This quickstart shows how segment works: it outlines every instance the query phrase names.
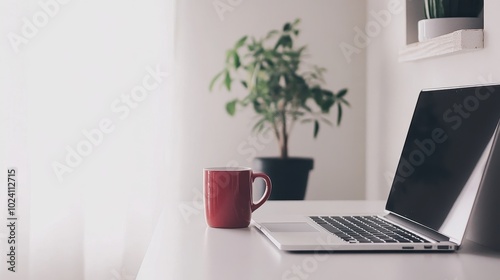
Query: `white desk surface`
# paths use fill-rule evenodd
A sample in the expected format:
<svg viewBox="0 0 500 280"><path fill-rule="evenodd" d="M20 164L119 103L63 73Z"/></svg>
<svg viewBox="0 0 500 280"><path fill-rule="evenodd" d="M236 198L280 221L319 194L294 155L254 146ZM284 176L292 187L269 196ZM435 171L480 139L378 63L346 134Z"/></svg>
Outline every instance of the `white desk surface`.
<svg viewBox="0 0 500 280"><path fill-rule="evenodd" d="M137 278L139 280L173 279L180 280L202 279L225 280L253 279L258 280L275 279L292 280L315 279L431 279L448 280L471 279L500 279L500 252L491 251L466 240L459 251L454 253L417 253L413 252L391 253L370 252L360 253L294 253L279 251L254 225L244 229L211 229L205 224L204 212L200 208L199 202L187 202L164 210L159 220ZM271 218L276 215L364 214L376 212L383 213L384 203L379 201L269 201L253 214L262 218ZM184 216L180 214L180 209L190 209Z"/></svg>

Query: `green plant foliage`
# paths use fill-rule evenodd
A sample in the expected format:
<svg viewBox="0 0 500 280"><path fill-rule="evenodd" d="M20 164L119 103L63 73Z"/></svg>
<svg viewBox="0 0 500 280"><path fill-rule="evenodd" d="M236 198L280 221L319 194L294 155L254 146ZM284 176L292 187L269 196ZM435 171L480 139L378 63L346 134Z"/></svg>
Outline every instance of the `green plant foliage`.
<svg viewBox="0 0 500 280"><path fill-rule="evenodd" d="M234 115L239 107L251 106L254 110L258 117L253 129L257 133L262 131L267 127L272 129L279 143L282 157L288 157L288 138L296 122L313 124L313 137L317 137L320 127L320 123L333 124L323 116L330 113L332 107L336 105L337 113L337 125L341 124L343 106L350 106L345 99L348 89L343 89L336 93L321 87L324 83L323 75L326 70L314 65L310 66L303 63L305 55L306 46L297 47L295 42L300 32L298 28L300 20L298 19L291 23L286 23L281 30L272 30L260 39L253 37L245 36L236 41L233 48L227 51L224 69L214 76L208 88L212 91L216 82L231 92L233 82L235 81L247 90L247 94L240 98L234 99L226 104L226 110L229 115Z"/></svg>
<svg viewBox="0 0 500 280"><path fill-rule="evenodd" d="M477 17L483 9L483 0L425 0L425 14L427 19L435 18L458 17Z"/></svg>

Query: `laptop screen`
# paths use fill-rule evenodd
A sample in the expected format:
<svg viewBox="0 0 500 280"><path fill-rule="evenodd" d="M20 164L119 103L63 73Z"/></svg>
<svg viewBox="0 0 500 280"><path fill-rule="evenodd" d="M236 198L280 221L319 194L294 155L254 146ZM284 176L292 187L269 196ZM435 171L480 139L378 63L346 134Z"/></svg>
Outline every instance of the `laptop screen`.
<svg viewBox="0 0 500 280"><path fill-rule="evenodd" d="M495 133L500 116L500 85L489 86L422 91L419 96L404 145L385 209L439 232L461 242L486 165L490 151L494 143Z"/></svg>

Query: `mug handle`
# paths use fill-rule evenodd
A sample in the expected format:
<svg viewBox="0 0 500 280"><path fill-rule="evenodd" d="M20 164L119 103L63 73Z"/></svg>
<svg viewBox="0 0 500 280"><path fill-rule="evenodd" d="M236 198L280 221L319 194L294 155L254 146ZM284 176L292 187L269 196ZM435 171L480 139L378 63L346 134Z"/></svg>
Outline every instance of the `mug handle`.
<svg viewBox="0 0 500 280"><path fill-rule="evenodd" d="M265 192L264 193L262 197L258 202L254 204L252 200L251 207L251 211L253 212L265 203L270 196L272 188L272 184L270 179L269 176L263 173L252 173L252 181L253 183L256 178L263 178L265 182L266 186Z"/></svg>

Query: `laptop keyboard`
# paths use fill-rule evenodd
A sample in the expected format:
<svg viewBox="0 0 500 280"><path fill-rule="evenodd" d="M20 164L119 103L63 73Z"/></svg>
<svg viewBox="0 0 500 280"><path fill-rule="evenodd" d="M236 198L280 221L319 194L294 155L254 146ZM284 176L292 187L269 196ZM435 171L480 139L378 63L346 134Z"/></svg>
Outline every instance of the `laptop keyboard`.
<svg viewBox="0 0 500 280"><path fill-rule="evenodd" d="M398 226L385 221L376 216L310 216L311 219L331 233L337 236L343 240L350 243L429 243L429 242Z"/></svg>

